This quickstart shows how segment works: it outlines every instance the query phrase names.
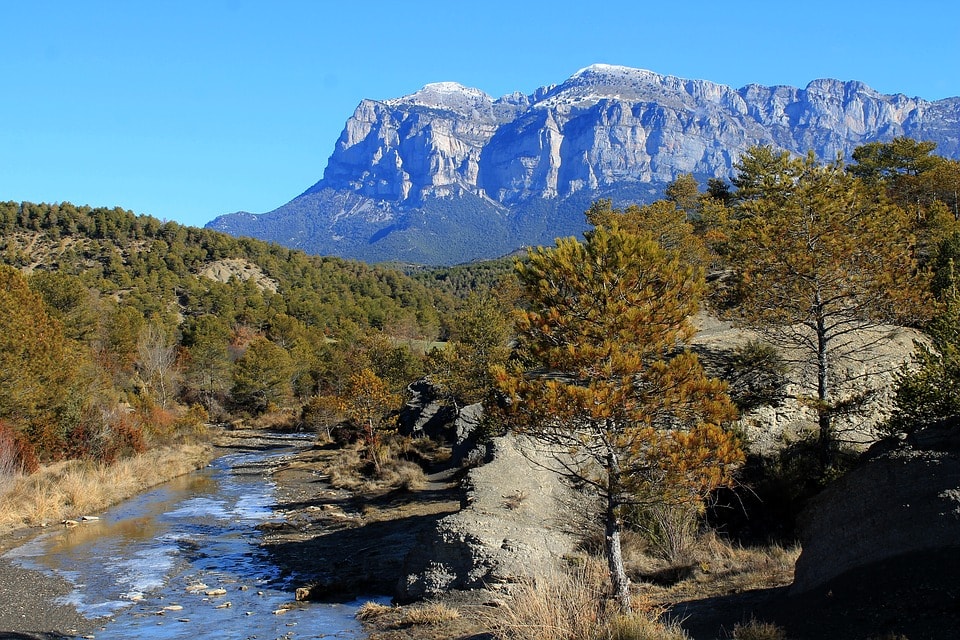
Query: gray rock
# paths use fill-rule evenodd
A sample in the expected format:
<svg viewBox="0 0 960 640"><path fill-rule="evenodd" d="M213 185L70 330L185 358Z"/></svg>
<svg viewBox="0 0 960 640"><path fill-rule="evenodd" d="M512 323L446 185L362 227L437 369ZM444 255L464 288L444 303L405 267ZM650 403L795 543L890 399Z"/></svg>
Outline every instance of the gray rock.
<svg viewBox="0 0 960 640"><path fill-rule="evenodd" d="M540 575L555 569L576 547L576 539L570 530L568 490L556 475L532 462L522 454L513 435L494 439L492 461L469 472L464 508L440 520L436 528L419 540L405 562L406 577L398 584L397 597L403 601L440 595L452 589L493 588Z"/></svg>
<svg viewBox="0 0 960 640"><path fill-rule="evenodd" d="M457 465L461 464L469 457L483 459L487 457L486 446L477 442L477 429L481 425L484 413L482 404L478 403L461 407L453 407L440 398L437 391L427 379L421 379L409 385L408 390L410 396L399 418L402 433L415 437L427 437L448 442L452 447L452 462Z"/></svg>
<svg viewBox="0 0 960 640"><path fill-rule="evenodd" d="M906 443L886 451L879 445L874 456L830 486L812 502L804 513L801 536L802 552L797 562L792 593L807 592L851 570L900 556L926 552L956 554L960 547L960 434L954 431L937 438L937 449L917 448Z"/></svg>

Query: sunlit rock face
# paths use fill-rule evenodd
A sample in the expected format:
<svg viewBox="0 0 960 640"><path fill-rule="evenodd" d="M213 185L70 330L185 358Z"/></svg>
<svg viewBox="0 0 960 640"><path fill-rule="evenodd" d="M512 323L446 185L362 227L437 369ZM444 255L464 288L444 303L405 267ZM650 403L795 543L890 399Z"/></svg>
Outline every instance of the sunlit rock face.
<svg viewBox="0 0 960 640"><path fill-rule="evenodd" d="M810 151L829 161L867 142L905 136L937 142L939 155L960 158L960 97L931 102L902 95L884 95L857 81L815 80L803 88L751 85L738 89L703 80L689 80L628 67L594 65L581 70L559 85L542 87L530 95L515 93L496 99L479 90L451 82L431 83L411 95L385 101L363 100L346 123L321 180L286 205L260 217L244 213L222 216L208 226L232 233L265 238L296 248L369 260L397 259L432 263L448 263L499 255L523 245L544 243L584 229L583 205L599 197L611 197L619 204L655 199L679 173L691 173L700 179L729 177L740 155L754 145L770 145L802 155Z"/></svg>

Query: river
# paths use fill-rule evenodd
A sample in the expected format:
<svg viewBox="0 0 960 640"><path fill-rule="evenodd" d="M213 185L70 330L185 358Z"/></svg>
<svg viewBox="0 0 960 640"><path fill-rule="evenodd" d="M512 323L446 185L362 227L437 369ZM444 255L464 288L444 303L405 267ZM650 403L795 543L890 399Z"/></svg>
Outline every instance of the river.
<svg viewBox="0 0 960 640"><path fill-rule="evenodd" d="M296 603L292 592L304 579L281 571L261 548L260 523L283 521L274 510L274 485L263 475L263 464L269 457L289 455L306 442L294 436L277 436L271 449L232 453L219 458L204 469L145 492L76 527L49 531L4 555L23 567L61 575L75 587L66 600L86 617L104 622L93 634L98 639L120 638L179 639L206 637L231 638L363 638L354 614L360 601L342 604Z"/></svg>

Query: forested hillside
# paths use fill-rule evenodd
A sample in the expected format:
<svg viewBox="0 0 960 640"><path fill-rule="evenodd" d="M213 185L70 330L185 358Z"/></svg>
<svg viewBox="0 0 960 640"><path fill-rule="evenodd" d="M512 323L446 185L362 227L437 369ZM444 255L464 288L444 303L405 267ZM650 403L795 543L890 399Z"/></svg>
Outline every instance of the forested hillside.
<svg viewBox="0 0 960 640"><path fill-rule="evenodd" d="M436 338L443 330L442 317L452 308L448 298L398 272L334 258L310 256L256 240L235 238L211 230L191 228L122 210L55 204L0 202L0 246L4 302L0 318L0 379L4 381L0 402L0 452L29 468L39 459L85 456L110 459L185 434L208 417L223 419L281 409L299 419L299 409L310 397L344 388L352 372L369 366L399 386L416 374L415 341Z"/></svg>
<svg viewBox="0 0 960 640"><path fill-rule="evenodd" d="M0 203L0 479L37 477L68 465L53 464L28 477L41 462L74 459L109 462L201 434L211 420L242 426L310 429L325 444L323 473L332 487L413 495L434 463L457 464L445 439L409 435L434 419L471 416L475 438L522 432L541 462L578 491L576 503L600 506L577 513L583 550L602 547L606 566L584 590L591 636L615 637L615 627L635 613L631 582L692 567L721 566L714 525L744 540L791 540L797 515L813 495L848 470L859 449L888 434L905 443L930 427L954 431L960 422L960 303L955 266L960 257L960 162L936 156L934 144L902 138L860 146L849 163L797 156L765 145L744 153L730 182L713 179L702 187L691 173L678 177L655 203L615 208L611 199L597 200L585 210L586 233L510 258L441 269L406 268L406 272L303 253L110 209L25 203ZM903 346L885 368L904 365L895 381L871 368L874 350L905 326L925 331L911 367ZM750 331L748 343L725 337L704 345L693 321L703 309ZM521 628L542 631L542 622L524 617L539 609L516 600L505 609ZM524 513L526 494L496 489L497 511ZM692 576L700 593L730 589L718 570ZM512 565L523 568L530 560L527 543L506 546L496 534L492 554L521 553ZM792 415L798 427L788 432L758 407ZM885 394L887 406L868 405L873 394ZM412 512L404 507L399 526L408 527ZM755 448L757 429L770 444Z"/></svg>

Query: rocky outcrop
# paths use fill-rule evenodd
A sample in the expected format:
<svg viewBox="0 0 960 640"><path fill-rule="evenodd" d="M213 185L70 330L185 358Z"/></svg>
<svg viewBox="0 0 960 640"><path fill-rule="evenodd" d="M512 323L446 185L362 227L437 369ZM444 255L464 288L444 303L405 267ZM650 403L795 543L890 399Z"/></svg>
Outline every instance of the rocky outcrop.
<svg viewBox="0 0 960 640"><path fill-rule="evenodd" d="M594 65L581 70L559 85L540 88L529 96L517 93L496 99L476 89L449 82L429 84L414 94L386 101L363 100L346 123L321 180L285 206L261 216L244 213L222 216L207 225L227 232L273 240L290 247L369 260L397 259L433 263L448 263L501 255L522 245L551 243L556 236L579 232L584 226L582 211L597 196L632 201L649 201L681 172L701 177L728 177L740 155L751 146L769 144L801 155L811 151L825 160L848 154L857 146L902 135L937 142L940 155L960 158L960 97L931 102L902 95L884 95L857 81L814 80L804 88L751 85L738 89L703 80L689 80L626 67Z"/></svg>
<svg viewBox="0 0 960 640"><path fill-rule="evenodd" d="M843 400L860 399L834 417L832 425L841 444L860 450L866 449L878 439L878 426L890 415L898 371L911 362L915 343L927 339L918 331L904 327L880 326L852 333L844 347L845 357L833 363L834 379L838 381L837 398ZM818 416L810 398L815 397L817 388L815 362L810 360L810 353L782 349L781 354L787 366L777 401L756 406L741 415L739 426L752 453L767 455L808 435L818 429ZM693 349L698 352L709 373L724 378L723 363L733 351L750 341L759 339L758 334L702 313L697 319L699 331L693 340Z"/></svg>
<svg viewBox="0 0 960 640"><path fill-rule="evenodd" d="M440 520L435 528L420 539L405 561L405 577L397 587L397 598L402 601L440 595L452 589L496 588L550 572L577 548L568 513L570 494L557 475L539 466L522 453L515 438L507 436L494 439L492 461L471 470L465 484L464 506L461 510Z"/></svg>
<svg viewBox="0 0 960 640"><path fill-rule="evenodd" d="M448 443L451 447L451 463L455 465L474 464L488 458L487 446L478 439L478 429L481 425L484 414L482 404L474 404L456 408L440 398L437 389L425 378L408 385L409 399L399 416L399 424L402 434L414 437L427 437Z"/></svg>
<svg viewBox="0 0 960 640"><path fill-rule="evenodd" d="M509 584L547 572L576 550L577 538L571 524L582 509L571 508L571 492L556 475L537 462L535 446L520 447L520 440L510 436L495 439L485 464L471 469L464 483L463 509L440 520L415 543L405 561L404 577L397 588L398 599L409 600L438 595L452 589L469 589ZM857 357L845 363L844 374L852 379L842 392L847 395L865 395L870 399L854 412L837 418L836 423L848 441L865 447L876 440L876 427L889 410L895 373L910 357L918 332L890 326L858 335ZM765 455L817 428L817 415L803 399L811 393L810 373L796 366L787 373L780 403L755 408L742 417L741 427L751 451ZM458 459L467 458L476 445L471 435L482 417L480 405L466 407L455 416L443 411L430 384L422 381L410 386L413 394L403 421L405 432L443 438L454 444ZM704 313L696 319L699 329L693 344L709 367L716 368L732 350L758 336Z"/></svg>
<svg viewBox="0 0 960 640"><path fill-rule="evenodd" d="M805 512L801 541L803 550L797 562L792 594L807 592L853 570L900 557L920 558L926 557L960 558L960 435L954 425L933 437L928 432L923 439L904 442L892 448L878 445L865 462L829 487L812 502ZM892 589L904 580L918 580L920 576L888 575L884 577ZM955 575L940 576L945 583L954 583Z"/></svg>

